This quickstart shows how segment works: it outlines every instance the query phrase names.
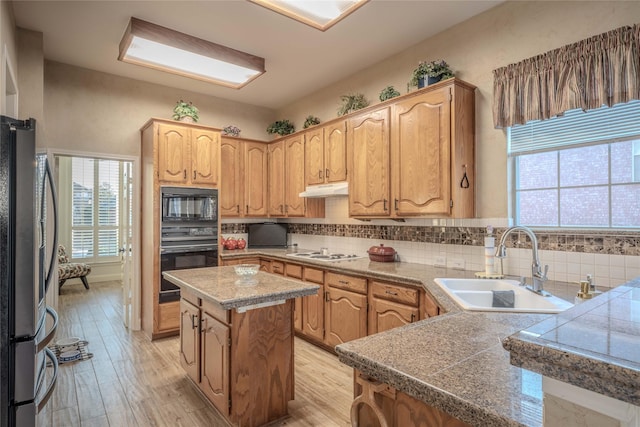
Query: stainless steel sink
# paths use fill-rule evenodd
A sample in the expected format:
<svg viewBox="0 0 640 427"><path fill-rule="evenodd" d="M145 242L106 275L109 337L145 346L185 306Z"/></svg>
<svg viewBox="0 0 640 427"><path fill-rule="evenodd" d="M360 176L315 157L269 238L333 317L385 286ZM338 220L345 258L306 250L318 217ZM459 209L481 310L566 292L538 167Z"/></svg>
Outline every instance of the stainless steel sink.
<svg viewBox="0 0 640 427"><path fill-rule="evenodd" d="M561 312L573 306L571 303L549 294L541 295L531 291L519 285L519 281L499 279L469 279L437 278L433 280L453 299L465 310L478 311L497 311L543 313L556 313ZM494 307L494 295L493 291L514 291L514 307Z"/></svg>

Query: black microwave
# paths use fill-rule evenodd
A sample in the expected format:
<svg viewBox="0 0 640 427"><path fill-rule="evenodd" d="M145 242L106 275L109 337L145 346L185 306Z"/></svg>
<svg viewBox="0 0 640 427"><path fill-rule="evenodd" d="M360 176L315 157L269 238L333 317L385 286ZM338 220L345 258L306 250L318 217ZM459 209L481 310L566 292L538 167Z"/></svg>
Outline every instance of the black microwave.
<svg viewBox="0 0 640 427"><path fill-rule="evenodd" d="M166 224L170 222L207 222L212 223L218 220L218 189L210 189L186 187L161 187L162 201L162 222Z"/></svg>

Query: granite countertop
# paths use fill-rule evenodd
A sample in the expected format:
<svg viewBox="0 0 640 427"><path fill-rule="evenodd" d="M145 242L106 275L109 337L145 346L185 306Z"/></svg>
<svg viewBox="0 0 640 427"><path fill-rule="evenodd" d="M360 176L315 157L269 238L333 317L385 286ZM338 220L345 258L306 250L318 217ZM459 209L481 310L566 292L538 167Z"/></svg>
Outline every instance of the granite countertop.
<svg viewBox="0 0 640 427"><path fill-rule="evenodd" d="M172 283L182 288L188 289L203 299L219 304L224 309L247 309L264 304L272 303L293 298L317 294L319 286L262 272L258 272L254 277L255 284L249 285L240 282L233 267L208 267L202 268L168 271L163 273L163 277Z"/></svg>
<svg viewBox="0 0 640 427"><path fill-rule="evenodd" d="M502 340L510 335L553 316L548 314L531 314L463 311L433 280L438 277L475 277L474 272L410 263L385 263L371 262L366 258L334 262L327 262L296 258L287 255L288 251L283 249L261 249L221 253L224 259L261 255L289 262L317 265L338 272L401 282L410 286L421 287L433 296L446 314L336 346L336 351L340 361L460 419L472 425L485 426L542 426L542 408L541 375L510 365L509 354L502 346ZM578 286L565 283L549 282L545 286L548 291L566 299L572 299Z"/></svg>
<svg viewBox="0 0 640 427"><path fill-rule="evenodd" d="M564 312L538 323L512 335L504 341L504 347L511 352L511 363L561 381L635 405L640 406L640 277Z"/></svg>

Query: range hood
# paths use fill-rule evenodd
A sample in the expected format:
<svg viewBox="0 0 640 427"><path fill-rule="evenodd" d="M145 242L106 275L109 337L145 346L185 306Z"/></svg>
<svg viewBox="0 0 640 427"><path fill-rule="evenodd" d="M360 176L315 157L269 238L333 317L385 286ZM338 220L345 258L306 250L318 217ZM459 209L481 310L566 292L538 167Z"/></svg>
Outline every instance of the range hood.
<svg viewBox="0 0 640 427"><path fill-rule="evenodd" d="M336 196L341 196L348 195L348 182L337 182L339 183L325 184L319 185L307 186L304 192L299 193L299 197L316 198L320 198Z"/></svg>

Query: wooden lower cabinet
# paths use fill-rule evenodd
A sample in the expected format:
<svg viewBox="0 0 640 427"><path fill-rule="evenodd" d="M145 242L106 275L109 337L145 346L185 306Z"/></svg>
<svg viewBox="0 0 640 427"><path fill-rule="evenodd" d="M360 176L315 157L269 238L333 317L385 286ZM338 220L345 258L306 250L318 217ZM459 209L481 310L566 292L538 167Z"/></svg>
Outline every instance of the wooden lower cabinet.
<svg viewBox="0 0 640 427"><path fill-rule="evenodd" d="M205 395L224 416L228 414L230 398L230 384L229 380L230 366L229 352L230 342L230 327L216 319L203 308L200 329L200 346L201 374L199 386L201 390Z"/></svg>
<svg viewBox="0 0 640 427"><path fill-rule="evenodd" d="M369 287L370 293L369 300L368 334L373 334L381 332L408 324L418 320L420 316L420 293L418 289L374 280L370 280Z"/></svg>
<svg viewBox="0 0 640 427"><path fill-rule="evenodd" d="M282 304L250 310L240 313L235 310L224 310L219 306L197 297L183 290L180 305L181 332L180 339L180 361L189 377L222 415L234 426L257 426L269 424L288 415L288 402L294 398L294 369L292 309L293 300L288 300Z"/></svg>
<svg viewBox="0 0 640 427"><path fill-rule="evenodd" d="M158 304L157 309L158 312L156 332L153 338L161 336L163 333L175 335L178 331L180 326L178 314L180 310L180 305L179 301Z"/></svg>
<svg viewBox="0 0 640 427"><path fill-rule="evenodd" d="M365 278L352 276L330 272L326 272L325 277L325 337L324 344L332 347L356 339L367 336L367 282Z"/></svg>
<svg viewBox="0 0 640 427"><path fill-rule="evenodd" d="M313 295L302 298L302 332L309 338L322 342L324 338L325 331L324 310L324 271L320 269L308 267L304 266L304 281L320 285L317 295Z"/></svg>
<svg viewBox="0 0 640 427"><path fill-rule="evenodd" d="M351 410L351 417L352 425L363 426L400 427L471 427L470 425L444 412L390 386L371 379L365 378L355 369L354 388L354 400Z"/></svg>

